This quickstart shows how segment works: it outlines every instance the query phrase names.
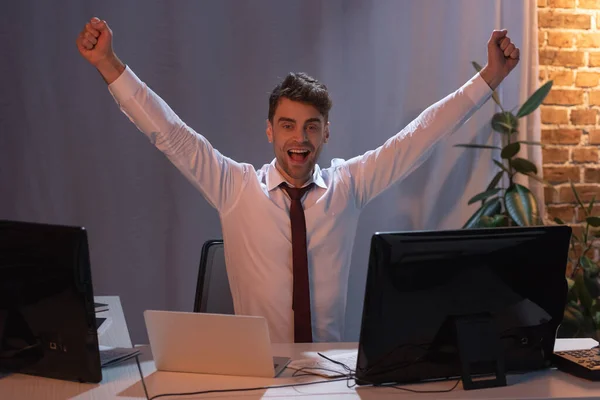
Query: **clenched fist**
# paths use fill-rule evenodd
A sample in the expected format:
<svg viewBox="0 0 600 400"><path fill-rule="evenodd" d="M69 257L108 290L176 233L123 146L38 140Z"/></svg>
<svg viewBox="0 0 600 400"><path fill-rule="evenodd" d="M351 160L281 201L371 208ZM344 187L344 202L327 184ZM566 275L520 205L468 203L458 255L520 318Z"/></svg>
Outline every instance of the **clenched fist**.
<svg viewBox="0 0 600 400"><path fill-rule="evenodd" d="M94 17L86 25L76 39L76 45L81 55L101 73L106 82L110 84L122 73L125 68L124 64L120 61L114 52L112 46L113 33L106 22Z"/></svg>
<svg viewBox="0 0 600 400"><path fill-rule="evenodd" d="M500 83L516 66L519 62L520 56L520 50L515 46L507 35L507 30L494 30L488 42L488 62L481 75L492 89L495 89Z"/></svg>

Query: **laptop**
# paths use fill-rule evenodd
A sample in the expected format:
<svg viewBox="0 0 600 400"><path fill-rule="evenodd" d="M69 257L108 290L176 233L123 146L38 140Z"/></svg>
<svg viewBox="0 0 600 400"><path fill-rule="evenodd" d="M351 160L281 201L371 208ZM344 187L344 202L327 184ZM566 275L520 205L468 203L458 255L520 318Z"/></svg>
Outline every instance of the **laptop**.
<svg viewBox="0 0 600 400"><path fill-rule="evenodd" d="M95 317L91 274L86 230L81 227L67 226L0 220L0 371L23 373L64 380L98 383L102 378L101 366Z"/></svg>
<svg viewBox="0 0 600 400"><path fill-rule="evenodd" d="M290 361L289 357L273 357L266 319L262 317L218 314L146 310L144 314L145 322L154 359L157 370L163 371L259 377L277 377Z"/></svg>

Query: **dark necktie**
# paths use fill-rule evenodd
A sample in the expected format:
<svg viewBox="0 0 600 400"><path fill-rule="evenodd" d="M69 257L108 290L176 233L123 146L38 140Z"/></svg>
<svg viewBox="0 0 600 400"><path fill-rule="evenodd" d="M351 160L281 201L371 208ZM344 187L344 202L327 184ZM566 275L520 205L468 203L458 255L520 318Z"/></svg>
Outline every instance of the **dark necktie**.
<svg viewBox="0 0 600 400"><path fill-rule="evenodd" d="M301 200L303 196L313 185L312 183L302 188L293 188L284 183L281 187L289 194L291 201L290 211L293 265L293 299L292 306L294 313L294 341L297 343L305 343L312 342L311 317L307 249L306 226L304 212Z"/></svg>

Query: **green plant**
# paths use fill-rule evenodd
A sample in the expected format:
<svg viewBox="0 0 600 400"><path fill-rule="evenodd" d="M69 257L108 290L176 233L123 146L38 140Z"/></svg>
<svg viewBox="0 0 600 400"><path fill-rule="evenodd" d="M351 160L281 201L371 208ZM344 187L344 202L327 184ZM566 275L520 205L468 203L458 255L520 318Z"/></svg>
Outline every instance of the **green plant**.
<svg viewBox="0 0 600 400"><path fill-rule="evenodd" d="M493 158L493 162L499 169L485 189L471 198L469 205L480 201L481 205L473 215L468 219L463 228L491 227L518 225L522 226L537 225L542 223L537 200L532 192L525 186L515 182L515 175L521 174L542 182L541 178L537 176L537 166L525 158L517 157L522 145L542 145L538 142L524 141L518 141L515 137L518 132L519 120L536 110L550 91L553 82L549 81L538 89L519 109L515 115L512 111L507 111L502 105L495 90L491 96L502 111L493 115L491 122L492 129L501 135L502 141L502 147L490 145L470 144L459 144L454 146L472 149L500 150L500 159ZM471 62L477 71L481 70L481 66L475 62Z"/></svg>
<svg viewBox="0 0 600 400"><path fill-rule="evenodd" d="M589 205L585 206L576 190L575 186L571 182L571 189L578 204L585 217L585 223L580 235L573 233L571 237L569 260L571 267L567 277L568 287L568 293L563 322L559 328L558 335L564 337L591 337L597 340L600 338L600 269L598 263L590 253L594 250L595 241L599 238L596 228L600 227L600 216L592 215L595 197L590 201ZM566 223L558 218L554 218L555 222L562 225Z"/></svg>

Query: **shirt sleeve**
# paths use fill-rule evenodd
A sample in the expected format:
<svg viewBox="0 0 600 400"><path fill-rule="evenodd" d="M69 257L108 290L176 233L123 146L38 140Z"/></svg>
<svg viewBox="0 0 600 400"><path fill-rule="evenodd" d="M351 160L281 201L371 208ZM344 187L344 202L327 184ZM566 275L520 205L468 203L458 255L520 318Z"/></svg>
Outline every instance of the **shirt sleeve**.
<svg viewBox="0 0 600 400"><path fill-rule="evenodd" d="M203 195L211 205L221 212L234 204L249 176L251 165L238 163L225 156L211 146L207 139L185 124L165 102L134 74L130 68L126 67L125 71L114 82L109 85L109 90L122 111L183 174Z"/></svg>
<svg viewBox="0 0 600 400"><path fill-rule="evenodd" d="M457 90L429 107L401 131L389 139L381 146L376 149L346 161L344 166L350 180L357 207L361 208L389 187L409 174L424 162L430 154L433 147L439 140L455 131L470 118L472 114L486 102L493 92L481 76L477 74Z"/></svg>

